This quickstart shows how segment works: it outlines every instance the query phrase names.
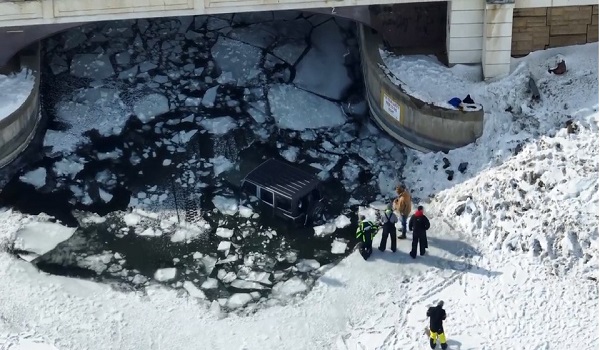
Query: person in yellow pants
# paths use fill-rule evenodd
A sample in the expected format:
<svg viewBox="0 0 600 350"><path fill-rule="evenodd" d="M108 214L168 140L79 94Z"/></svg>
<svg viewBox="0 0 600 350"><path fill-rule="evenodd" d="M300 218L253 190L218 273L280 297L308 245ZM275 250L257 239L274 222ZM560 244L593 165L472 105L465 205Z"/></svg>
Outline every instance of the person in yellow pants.
<svg viewBox="0 0 600 350"><path fill-rule="evenodd" d="M427 311L427 315L430 319L430 343L431 349L435 349L437 345L438 339L443 350L447 349L447 345L446 338L443 327L443 322L446 318L446 313L443 308L444 302L440 300L436 306L430 307Z"/></svg>

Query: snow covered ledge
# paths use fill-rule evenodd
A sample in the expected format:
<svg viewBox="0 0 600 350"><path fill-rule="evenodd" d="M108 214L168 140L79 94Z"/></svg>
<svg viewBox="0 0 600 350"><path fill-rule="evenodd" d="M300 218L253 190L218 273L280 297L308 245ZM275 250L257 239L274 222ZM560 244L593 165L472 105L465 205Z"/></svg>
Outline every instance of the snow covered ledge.
<svg viewBox="0 0 600 350"><path fill-rule="evenodd" d="M24 101L13 111L6 115L0 115L0 169L15 159L28 145L35 133L35 129L40 119L39 87L40 79L40 46L39 42L23 50L19 55L22 72L29 80L32 73L33 77L33 84L24 84L28 82L21 82L22 87L3 87L12 89L5 94L17 94L20 96L13 96L15 101L24 97ZM7 103L11 101L0 101L0 103Z"/></svg>
<svg viewBox="0 0 600 350"><path fill-rule="evenodd" d="M398 85L391 81L384 70L385 66L379 52L383 44L380 36L374 33L370 28L359 24L359 31L362 68L365 81L367 98L372 117L383 130L402 143L410 147L424 152L433 151L447 151L464 146L473 142L482 135L484 111L481 109L467 112L454 109L448 109L427 103L405 93Z"/></svg>

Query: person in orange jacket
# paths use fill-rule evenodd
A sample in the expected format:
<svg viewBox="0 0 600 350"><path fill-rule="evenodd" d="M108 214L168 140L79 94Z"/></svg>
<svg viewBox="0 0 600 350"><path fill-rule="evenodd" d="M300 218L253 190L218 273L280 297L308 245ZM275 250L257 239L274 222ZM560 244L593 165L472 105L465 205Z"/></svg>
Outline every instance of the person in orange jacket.
<svg viewBox="0 0 600 350"><path fill-rule="evenodd" d="M396 188L396 192L398 196L394 201L393 204L394 211L398 212L400 217L402 226L401 230L401 234L398 239L406 239L407 225L408 217L412 211L411 197L406 187L402 185L398 185Z"/></svg>

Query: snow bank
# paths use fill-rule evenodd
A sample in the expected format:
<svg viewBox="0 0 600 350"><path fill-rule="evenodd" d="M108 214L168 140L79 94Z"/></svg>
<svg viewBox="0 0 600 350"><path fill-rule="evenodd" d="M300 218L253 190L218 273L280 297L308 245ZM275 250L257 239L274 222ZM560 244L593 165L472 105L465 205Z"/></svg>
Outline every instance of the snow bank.
<svg viewBox="0 0 600 350"><path fill-rule="evenodd" d="M437 106L448 108L454 108L447 102L454 97L462 99L471 94L482 85L481 65L456 65L451 68L446 67L433 56L414 55L408 56L396 56L386 51L380 49L380 53L385 65L392 74L392 80L399 80L403 89L406 93L423 101L432 103ZM480 99L475 99L475 103L482 103Z"/></svg>
<svg viewBox="0 0 600 350"><path fill-rule="evenodd" d="M35 80L34 76L30 70L24 68L18 73L7 75L0 75L0 120L8 116L21 106L25 101L33 88Z"/></svg>
<svg viewBox="0 0 600 350"><path fill-rule="evenodd" d="M340 106L332 102L310 93L290 85L284 85L280 84L271 86L268 93L268 98L270 103L272 116L275 120L278 127L284 129L299 130L323 128L335 127L345 123L346 119Z"/></svg>
<svg viewBox="0 0 600 350"><path fill-rule="evenodd" d="M568 269L574 261L586 265L595 277L598 264L598 144L598 43L579 46L553 49L535 53L513 62L514 70L510 76L499 81L481 85L470 92L475 99L482 102L487 113L483 136L474 144L451 151L446 155L439 153L425 154L409 151L409 160L404 170L404 177L415 198L435 197L425 208L433 213L440 213L451 222L490 248L528 253L539 258L562 261L559 270ZM559 53L563 55L569 70L565 75L558 76L547 73L548 63ZM543 99L537 104L530 103L526 85L531 72L536 79ZM570 119L577 128L576 133L569 133L565 125ZM448 180L450 170L453 176L452 181ZM462 172L458 167L463 162Z"/></svg>

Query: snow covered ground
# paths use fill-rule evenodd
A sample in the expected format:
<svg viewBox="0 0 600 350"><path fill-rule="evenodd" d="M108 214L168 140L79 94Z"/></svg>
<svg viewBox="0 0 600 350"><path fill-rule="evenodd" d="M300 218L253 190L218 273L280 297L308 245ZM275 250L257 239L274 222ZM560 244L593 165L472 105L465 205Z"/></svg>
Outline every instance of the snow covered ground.
<svg viewBox="0 0 600 350"><path fill-rule="evenodd" d="M23 104L29 95L34 85L35 78L30 70L23 68L20 72L7 75L0 75L0 120L8 116Z"/></svg>
<svg viewBox="0 0 600 350"><path fill-rule="evenodd" d="M597 44L538 52L516 61L512 75L499 81L458 87L483 104L486 112L484 135L475 144L444 154L425 154L401 150L370 124L362 126L340 120L340 126L313 124L314 118L290 118L286 105L274 113L271 90L246 104L235 103L232 85L249 84L240 90L256 93L261 74L252 62L234 67L240 71L210 73L210 82L184 91L211 101L202 107L231 106L225 115L211 116L203 110L163 120L160 115L140 116L148 128L137 137L158 133L157 147L139 147L134 138L126 139L126 147L94 149L81 135L83 128L71 133L82 149L63 148L64 156L42 168L34 164L19 180L39 193L51 193L54 187L69 189L78 203L100 203L120 200L119 187L127 181L119 172L89 167L95 162L144 164L145 159L159 158L148 168L135 168L149 180L126 194L131 212L104 215L77 214L80 227L75 233L48 223L49 217L22 214L12 210L0 212L0 344L2 348L81 349L188 349L192 347L216 349L421 349L427 346L425 309L443 299L449 316L445 326L451 349L572 349L598 346L598 142L598 63ZM350 196L329 222L313 230L333 255L348 253L348 242L335 235L355 219L357 210L371 218L393 191L405 151L409 157L402 174L416 204L424 204L432 223L428 255L412 260L407 254L410 241L399 241L399 253L376 251L368 262L353 252L335 265L322 263L322 257L299 256L276 229L255 226L255 213L248 203L241 203L222 182L212 182L211 211L186 210L184 224L179 226L176 210L166 205L175 186L183 192L206 197L209 179L227 176L242 166L240 153L232 149L227 136L246 127L261 141L276 135L276 151L290 161L312 165L330 185L338 183ZM167 28L187 38L210 37L214 46L218 42L211 30L219 30L231 39L259 48L282 45L281 60L294 62L300 38L325 19L318 15L286 29L285 42L273 41L273 28L263 24L249 29L231 26L232 22L258 24L282 13L244 17L197 17ZM56 245L55 254L69 256L76 245L101 247L95 254L77 256L79 266L114 276L103 283L46 274L9 252L21 246L40 253ZM94 41L111 34L131 38L134 45L153 46L128 31L144 32L156 24L140 21L127 26L108 24L103 33L84 30ZM184 160L176 156L193 140L207 134L217 151L208 155L194 149L195 155ZM142 259L171 258L174 262L145 273L131 268L136 251L143 251ZM284 85L287 72L275 69L269 76L281 100L305 91ZM544 73L546 62L558 53L564 55L569 72L560 77ZM31 229L51 226L56 238L51 245L22 240L36 235ZM106 250L101 240L137 242L130 256ZM174 186L165 189L152 182L152 174L175 167ZM173 243L186 254L172 257L137 238ZM529 71L535 76L542 94L542 102L530 103L526 85ZM334 96L325 81L304 85L301 89L324 89L315 95ZM177 52L190 47L157 40L153 45ZM169 107L186 105L190 95L169 96ZM87 40L72 32L63 44L67 49ZM231 59L238 44L225 40L223 56ZM137 58L153 82L163 75ZM209 297L222 284L241 291ZM290 264L285 270L266 270L271 261ZM428 81L434 68L422 66L420 80ZM577 125L576 133L567 133L564 126L569 118ZM163 76L170 77L182 73L180 64ZM131 64L123 49L116 62ZM240 107L249 108L248 117L233 114ZM118 282L118 276L130 279L135 289ZM88 240L98 230L106 230L101 239ZM376 187L377 196L364 195L366 188ZM79 68L69 74L90 75L90 71ZM255 141L254 153L265 150ZM274 258L265 255L281 246ZM364 186L366 172L374 174ZM193 250L208 245L206 253ZM92 69L103 70L104 65L94 64ZM255 245L243 246L261 236ZM212 65L206 61L201 74ZM195 65L182 72L201 69Z"/></svg>

